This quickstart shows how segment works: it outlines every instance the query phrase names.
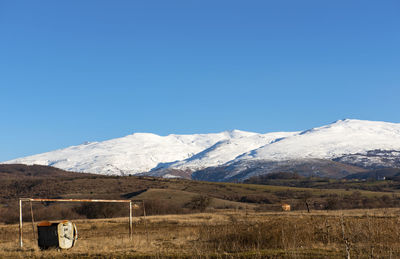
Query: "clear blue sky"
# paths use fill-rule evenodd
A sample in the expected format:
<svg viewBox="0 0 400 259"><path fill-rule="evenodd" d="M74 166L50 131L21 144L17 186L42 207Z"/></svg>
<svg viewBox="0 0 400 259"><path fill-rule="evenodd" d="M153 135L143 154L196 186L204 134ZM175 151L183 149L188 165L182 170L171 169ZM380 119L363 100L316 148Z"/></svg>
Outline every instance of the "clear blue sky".
<svg viewBox="0 0 400 259"><path fill-rule="evenodd" d="M151 132L163 135L171 133L205 133L236 129L259 132L300 130L322 125L344 118L351 118L400 122L400 1L337 0L331 1L284 0L280 1L191 0L94 1L10 1L0 0L0 161L48 151L88 141L97 141L119 137L136 132Z"/></svg>

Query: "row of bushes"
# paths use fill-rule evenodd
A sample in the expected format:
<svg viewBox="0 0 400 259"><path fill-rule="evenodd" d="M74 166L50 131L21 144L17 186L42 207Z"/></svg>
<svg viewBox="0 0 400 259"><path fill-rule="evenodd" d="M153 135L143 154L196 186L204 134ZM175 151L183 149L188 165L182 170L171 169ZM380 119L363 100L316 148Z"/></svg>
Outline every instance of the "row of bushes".
<svg viewBox="0 0 400 259"><path fill-rule="evenodd" d="M126 217L129 215L127 204L115 203L84 203L79 205L69 204L68 205L51 202L44 203L37 203L33 204L34 219L37 221L45 220L66 219L73 219L86 218L90 219L120 217ZM144 202L145 208L142 206L133 210L134 216L143 216L145 211L147 215L181 214L197 212L203 212L210 204L212 199L209 196L199 195L194 197L187 203L181 206L175 203L158 200L147 200ZM0 208L0 222L9 223L9 224L18 222L19 218L19 213L16 206L4 206ZM23 209L23 217L24 221L31 221L30 207L26 204Z"/></svg>

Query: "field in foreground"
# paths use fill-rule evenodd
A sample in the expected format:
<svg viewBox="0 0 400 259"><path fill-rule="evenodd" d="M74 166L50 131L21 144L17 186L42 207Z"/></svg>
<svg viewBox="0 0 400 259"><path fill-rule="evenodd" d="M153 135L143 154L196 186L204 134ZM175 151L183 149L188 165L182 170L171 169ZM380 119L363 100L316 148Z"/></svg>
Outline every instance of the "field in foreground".
<svg viewBox="0 0 400 259"><path fill-rule="evenodd" d="M352 258L395 258L400 256L400 209L381 209L376 210L316 211L309 213L302 211L289 212L221 211L212 213L154 216L148 217L146 225L143 217L135 217L134 226L134 236L132 242L128 236L127 218L75 220L79 230L80 238L76 246L70 250L60 251L55 250L41 251L37 248L30 223L26 222L24 226L24 248L19 250L18 237L18 225L0 225L0 258L130 258L134 257L145 258L330 258L344 258L349 253Z"/></svg>

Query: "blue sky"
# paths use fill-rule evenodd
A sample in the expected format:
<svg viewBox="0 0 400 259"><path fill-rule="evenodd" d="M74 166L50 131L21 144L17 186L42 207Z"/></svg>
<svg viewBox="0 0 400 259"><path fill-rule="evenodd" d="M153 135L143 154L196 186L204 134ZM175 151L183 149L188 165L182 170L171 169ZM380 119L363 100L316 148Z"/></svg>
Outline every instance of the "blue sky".
<svg viewBox="0 0 400 259"><path fill-rule="evenodd" d="M342 118L351 118L400 122L400 1L341 0L329 1L266 1L207 1L163 1L99 1L0 1L0 161L48 151L88 141L97 141L119 137L136 132L151 132L163 135L170 134L205 133L236 129L259 132L300 130L323 125Z"/></svg>

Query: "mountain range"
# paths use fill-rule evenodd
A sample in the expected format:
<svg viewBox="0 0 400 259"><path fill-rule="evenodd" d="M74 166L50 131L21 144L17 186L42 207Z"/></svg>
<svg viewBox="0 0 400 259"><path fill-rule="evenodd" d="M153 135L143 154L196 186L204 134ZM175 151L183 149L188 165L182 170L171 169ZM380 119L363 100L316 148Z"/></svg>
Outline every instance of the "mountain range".
<svg viewBox="0 0 400 259"><path fill-rule="evenodd" d="M40 154L3 162L3 163L47 165L70 171L110 175L148 175L166 177L182 177L201 180L224 181L240 181L257 175L283 171L296 172L303 175L311 175L338 178L378 168L393 168L400 167L400 123L395 123L347 119L343 119L324 126L297 132L276 132L263 134L236 130L207 134L175 135L161 136L149 133L136 133L120 138L99 142L92 142Z"/></svg>

